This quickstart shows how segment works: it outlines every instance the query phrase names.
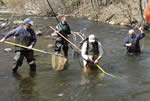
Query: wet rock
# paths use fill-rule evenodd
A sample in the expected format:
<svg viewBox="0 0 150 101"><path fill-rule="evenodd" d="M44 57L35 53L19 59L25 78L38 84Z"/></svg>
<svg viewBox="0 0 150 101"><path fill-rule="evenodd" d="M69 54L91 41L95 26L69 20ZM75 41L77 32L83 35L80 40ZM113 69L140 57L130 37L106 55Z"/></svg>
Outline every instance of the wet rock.
<svg viewBox="0 0 150 101"><path fill-rule="evenodd" d="M6 18L0 18L0 21L8 21L8 19Z"/></svg>
<svg viewBox="0 0 150 101"><path fill-rule="evenodd" d="M47 17L42 18L45 20L46 20L49 18Z"/></svg>
<svg viewBox="0 0 150 101"><path fill-rule="evenodd" d="M37 10L27 10L26 13L28 15L37 15L41 13Z"/></svg>
<svg viewBox="0 0 150 101"><path fill-rule="evenodd" d="M58 96L62 97L64 94L58 94Z"/></svg>
<svg viewBox="0 0 150 101"><path fill-rule="evenodd" d="M6 23L2 23L0 26L3 27L4 27L8 24Z"/></svg>
<svg viewBox="0 0 150 101"><path fill-rule="evenodd" d="M114 25L116 23L114 21L110 21L109 24Z"/></svg>
<svg viewBox="0 0 150 101"><path fill-rule="evenodd" d="M128 24L121 22L123 23L120 23L121 26L127 26Z"/></svg>
<svg viewBox="0 0 150 101"><path fill-rule="evenodd" d="M94 19L95 22L98 22L98 19Z"/></svg>
<svg viewBox="0 0 150 101"><path fill-rule="evenodd" d="M88 20L92 20L92 17L88 17Z"/></svg>
<svg viewBox="0 0 150 101"><path fill-rule="evenodd" d="M54 32L52 33L51 34L52 37L56 37L57 35L58 34Z"/></svg>
<svg viewBox="0 0 150 101"><path fill-rule="evenodd" d="M97 19L98 22L101 22L101 19Z"/></svg>
<svg viewBox="0 0 150 101"><path fill-rule="evenodd" d="M16 20L12 22L15 24L23 24L25 22L22 20Z"/></svg>
<svg viewBox="0 0 150 101"><path fill-rule="evenodd" d="M56 40L56 37L52 37L49 39L53 40Z"/></svg>
<svg viewBox="0 0 150 101"><path fill-rule="evenodd" d="M55 40L57 38L55 37L50 36L52 35L48 35L43 37L46 39L50 39Z"/></svg>
<svg viewBox="0 0 150 101"><path fill-rule="evenodd" d="M97 84L97 86L103 86L103 84Z"/></svg>
<svg viewBox="0 0 150 101"><path fill-rule="evenodd" d="M109 21L106 21L103 23L108 24L109 24Z"/></svg>
<svg viewBox="0 0 150 101"><path fill-rule="evenodd" d="M9 52L13 50L10 48L5 48L4 50L5 52Z"/></svg>
<svg viewBox="0 0 150 101"><path fill-rule="evenodd" d="M36 30L36 35L41 36L42 35L42 31L38 30L37 32Z"/></svg>
<svg viewBox="0 0 150 101"><path fill-rule="evenodd" d="M52 37L52 36L48 39L55 40L56 40L56 37Z"/></svg>
<svg viewBox="0 0 150 101"><path fill-rule="evenodd" d="M51 35L46 35L48 36L44 36L44 38L49 39L51 38Z"/></svg>
<svg viewBox="0 0 150 101"><path fill-rule="evenodd" d="M55 47L54 44L48 44L48 46L46 47L50 48L54 48Z"/></svg>

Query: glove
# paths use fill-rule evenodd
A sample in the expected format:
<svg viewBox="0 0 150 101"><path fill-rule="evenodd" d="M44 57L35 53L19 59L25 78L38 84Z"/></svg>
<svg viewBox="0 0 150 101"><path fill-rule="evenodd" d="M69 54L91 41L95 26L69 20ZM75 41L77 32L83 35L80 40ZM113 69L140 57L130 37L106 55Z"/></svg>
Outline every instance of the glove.
<svg viewBox="0 0 150 101"><path fill-rule="evenodd" d="M0 41L2 44L5 40L5 38L4 38L0 40Z"/></svg>
<svg viewBox="0 0 150 101"><path fill-rule="evenodd" d="M93 60L93 56L92 55L88 55L88 57L87 61L90 62L95 62Z"/></svg>
<svg viewBox="0 0 150 101"><path fill-rule="evenodd" d="M96 59L94 62L94 64L98 64L99 60Z"/></svg>

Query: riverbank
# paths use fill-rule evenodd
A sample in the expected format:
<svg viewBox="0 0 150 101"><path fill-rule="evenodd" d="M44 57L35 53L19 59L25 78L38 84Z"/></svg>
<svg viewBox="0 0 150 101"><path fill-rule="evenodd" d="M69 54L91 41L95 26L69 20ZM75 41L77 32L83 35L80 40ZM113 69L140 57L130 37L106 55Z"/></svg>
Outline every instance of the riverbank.
<svg viewBox="0 0 150 101"><path fill-rule="evenodd" d="M102 23L114 25L128 26L132 26L132 27L136 25L141 24L141 17L139 9L139 5L137 1L135 0L125 0L127 1L122 0L118 1L116 0L114 1L106 0L106 2L101 2L98 0L97 1L96 3L96 0L89 1L75 0L70 1L62 0L64 1L58 0L51 0L50 2L55 12L60 16L62 15L69 16L77 18L81 18L85 17L89 19L90 20L95 21L99 23ZM47 2L38 0L36 1L31 1L27 0L26 2L21 2L18 0L15 1L17 2L13 3L8 3L6 9L7 12L12 13L18 13L26 15L48 16L53 16L52 10L49 7ZM146 6L143 6L143 10L144 8ZM12 5L16 5L15 7ZM141 4L144 5L144 3Z"/></svg>

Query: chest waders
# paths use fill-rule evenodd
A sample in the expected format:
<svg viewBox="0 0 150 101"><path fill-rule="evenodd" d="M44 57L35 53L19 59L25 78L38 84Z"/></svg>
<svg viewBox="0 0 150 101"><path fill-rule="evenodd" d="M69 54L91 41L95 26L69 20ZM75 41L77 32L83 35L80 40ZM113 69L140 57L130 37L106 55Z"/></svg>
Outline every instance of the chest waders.
<svg viewBox="0 0 150 101"><path fill-rule="evenodd" d="M59 35L56 39L55 47L55 51L56 53L60 53L61 51L61 46L64 52L64 56L67 57L68 55L68 42ZM67 37L67 35L68 31L67 33L68 29L68 26L66 25L58 24L58 30L61 30L63 27L63 30L59 32L65 37Z"/></svg>
<svg viewBox="0 0 150 101"><path fill-rule="evenodd" d="M127 54L130 53L140 53L141 52L139 44L138 39L133 39L131 43L132 43L131 47L127 47Z"/></svg>
<svg viewBox="0 0 150 101"><path fill-rule="evenodd" d="M36 66L34 57L34 53L33 50L29 50L21 47L17 47L16 45L16 49L15 51L16 55L14 57L14 64L12 68L12 70L14 73L17 72L18 67L20 67L22 65L24 57L26 58L28 63L30 67L30 71L33 72L37 71L36 70ZM25 34L23 30L17 37L16 35L16 43L22 45L27 46L27 47L31 44L32 40L32 36L33 37L31 33L28 31L28 34ZM26 29L25 31L27 31Z"/></svg>

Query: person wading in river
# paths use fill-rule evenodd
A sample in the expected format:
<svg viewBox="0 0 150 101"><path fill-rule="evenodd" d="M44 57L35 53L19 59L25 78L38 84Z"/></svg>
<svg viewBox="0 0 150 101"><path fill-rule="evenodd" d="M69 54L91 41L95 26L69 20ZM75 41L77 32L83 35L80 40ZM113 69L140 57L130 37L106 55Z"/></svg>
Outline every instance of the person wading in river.
<svg viewBox="0 0 150 101"><path fill-rule="evenodd" d="M145 37L144 30L141 26L139 29L141 33L139 34L135 34L134 30L133 29L129 30L129 35L125 38L124 43L124 47L127 47L127 54L129 54L138 53L136 54L141 53L141 51L139 41Z"/></svg>
<svg viewBox="0 0 150 101"><path fill-rule="evenodd" d="M64 55L66 58L68 55L68 42L59 35L57 34L56 38L55 49L55 53L58 54L61 52L61 47L63 47ZM57 31L61 33L64 37L68 38L68 37L71 33L71 31L66 19L66 17L62 17L61 19L61 23L57 24L56 29Z"/></svg>
<svg viewBox="0 0 150 101"><path fill-rule="evenodd" d="M15 36L15 42L18 44L23 45L28 47L28 49L23 48L21 47L17 47L16 45L15 50L16 56L15 54L14 60L15 62L13 68L12 66L12 70L15 74L16 73L19 66L21 66L23 61L24 57L26 58L28 63L30 67L30 71L32 72L36 72L36 66L34 56L33 57L34 53L33 50L30 49L33 48L36 43L36 35L34 31L31 27L33 25L33 21L32 21L28 18L27 17L24 21L24 25L18 27L7 33L0 41L0 42L4 42L5 40L11 36Z"/></svg>
<svg viewBox="0 0 150 101"><path fill-rule="evenodd" d="M95 63L96 65L100 60L102 58L103 52L102 46L100 42L99 41L95 39L95 35L91 34L92 35L88 35L90 36L84 41L82 46L81 47L81 54L83 58L84 72L90 72L91 70L95 70L99 67L96 67Z"/></svg>

